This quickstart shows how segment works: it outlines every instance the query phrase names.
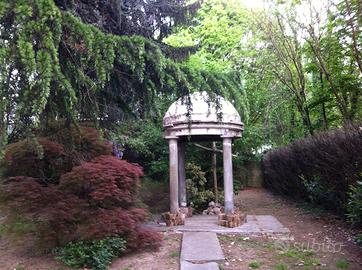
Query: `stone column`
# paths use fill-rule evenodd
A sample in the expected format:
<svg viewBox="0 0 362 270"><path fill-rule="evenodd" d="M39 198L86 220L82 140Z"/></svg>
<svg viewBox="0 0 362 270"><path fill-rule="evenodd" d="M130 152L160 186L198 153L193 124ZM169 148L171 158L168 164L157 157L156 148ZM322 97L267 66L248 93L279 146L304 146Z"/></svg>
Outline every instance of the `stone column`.
<svg viewBox="0 0 362 270"><path fill-rule="evenodd" d="M180 142L178 145L178 179L179 197L179 201L180 207L187 207L186 195L186 191L185 172L185 144Z"/></svg>
<svg viewBox="0 0 362 270"><path fill-rule="evenodd" d="M224 137L223 140L223 168L224 190L224 202L225 212L226 214L230 214L234 212L233 191L233 182L232 153L231 148L232 138L228 137Z"/></svg>
<svg viewBox="0 0 362 270"><path fill-rule="evenodd" d="M170 212L173 214L177 213L179 209L178 194L178 144L177 137L173 137L175 138L168 138L169 142L169 170L170 192Z"/></svg>

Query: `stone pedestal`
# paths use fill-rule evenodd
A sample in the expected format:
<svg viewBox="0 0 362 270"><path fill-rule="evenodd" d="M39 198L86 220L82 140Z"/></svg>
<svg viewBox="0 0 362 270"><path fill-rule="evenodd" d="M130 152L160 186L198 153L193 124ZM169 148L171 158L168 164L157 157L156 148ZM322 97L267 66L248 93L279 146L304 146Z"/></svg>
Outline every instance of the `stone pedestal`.
<svg viewBox="0 0 362 270"><path fill-rule="evenodd" d="M184 225L185 223L185 219L186 215L183 213L179 212L175 213L167 212L163 214L163 217L165 221L167 226L173 226Z"/></svg>
<svg viewBox="0 0 362 270"><path fill-rule="evenodd" d="M230 228L238 227L245 223L246 221L246 214L236 213L229 214L223 213L218 215L218 225Z"/></svg>

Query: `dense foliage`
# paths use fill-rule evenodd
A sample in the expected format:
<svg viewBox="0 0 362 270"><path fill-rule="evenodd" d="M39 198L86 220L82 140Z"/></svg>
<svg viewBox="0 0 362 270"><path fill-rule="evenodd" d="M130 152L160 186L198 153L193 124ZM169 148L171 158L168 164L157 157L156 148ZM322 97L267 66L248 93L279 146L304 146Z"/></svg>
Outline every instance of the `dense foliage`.
<svg viewBox="0 0 362 270"><path fill-rule="evenodd" d="M34 137L33 142L25 140L8 146L5 152L5 171L4 178L1 184L1 199L3 211L7 214L7 226L11 232L13 224L20 222L27 225L27 229L21 232L35 236L38 246L46 249L56 246L62 246L72 241L88 241L106 238L112 236L119 235L127 241L127 247L131 249L158 245L159 235L140 227L146 216L146 212L138 206L138 191L140 178L143 174L141 167L110 155L110 147L106 145L95 129L80 126L78 136L71 137L72 129L52 130L53 137ZM74 148L70 148L68 138L75 138ZM88 155L80 155L84 150ZM69 136L64 136L67 131ZM104 152L108 150L108 155Z"/></svg>
<svg viewBox="0 0 362 270"><path fill-rule="evenodd" d="M158 118L157 121L148 120L140 121L126 121L114 127L110 135L113 141L117 142L124 155L124 159L128 160L132 162L136 162L142 165L146 176L160 182L166 182L167 178L168 165L168 146L167 142L163 137L162 122Z"/></svg>
<svg viewBox="0 0 362 270"><path fill-rule="evenodd" d="M335 212L339 214L346 214L348 209L351 218L358 224L360 217L360 190L357 184L361 181L362 163L362 129L358 126L349 126L345 128L317 134L295 142L287 146L272 150L267 153L264 158L263 163L265 175L265 186L273 190L278 193L309 201L319 206Z"/></svg>
<svg viewBox="0 0 362 270"><path fill-rule="evenodd" d="M80 17L85 22L91 24L96 25L104 32L120 35L140 35L150 39L155 39L161 41L169 32L172 27L181 23L185 24L191 17L199 7L201 1L195 1L189 4L184 0L122 0L116 1L112 0L92 1L85 3L82 1L56 0L55 4L63 10L68 10Z"/></svg>
<svg viewBox="0 0 362 270"><path fill-rule="evenodd" d="M13 142L27 135L31 127L40 125L45 126L54 119L81 120L90 120L107 124L123 120L126 115L134 115L144 117L156 109L153 104L158 98L166 95L175 97L197 90L206 90L212 92L233 88L236 92L239 84L236 74L221 72L210 72L200 69L193 69L167 58L156 43L152 40L145 37L108 34L103 32L95 26L83 23L80 19L69 12L60 10L52 0L28 1L19 0L8 2L2 1L0 7L0 57L1 61L0 76L0 125L3 145L7 140Z"/></svg>
<svg viewBox="0 0 362 270"><path fill-rule="evenodd" d="M57 259L61 260L66 265L75 268L87 268L97 270L106 270L107 268L114 258L118 257L121 253L125 251L126 247L126 242L120 237L109 237L109 238L87 242L80 241L74 243L72 242L61 248L58 248L54 250Z"/></svg>
<svg viewBox="0 0 362 270"><path fill-rule="evenodd" d="M205 172L201 171L201 167L193 163L186 163L186 181L187 201L188 205L192 206L195 210L200 211L205 210L207 207L209 202L215 201L215 196L214 192L209 189L208 190L207 181L205 177Z"/></svg>
<svg viewBox="0 0 362 270"><path fill-rule="evenodd" d="M348 205L347 206L347 210L348 214L347 215L349 220L353 225L362 227L362 182L358 180L355 184L351 185L348 195L349 195ZM362 173L359 174L360 178L362 179ZM362 241L361 243L358 244L362 244Z"/></svg>
<svg viewBox="0 0 362 270"><path fill-rule="evenodd" d="M361 97L362 93L361 53L362 45L360 1L352 0L318 1L266 1L265 9L250 11L239 1L206 0L197 13L191 26L178 28L164 41L175 46L184 46L197 45L200 49L188 59L187 65L191 67L204 66L210 70L228 70L239 74L243 86L235 93L223 93L229 100L233 101L244 122L246 127L243 139L238 141L236 147L245 159L252 159L259 156L266 149L287 144L307 135L313 134L318 131L341 126L348 122L358 122L362 117Z"/></svg>

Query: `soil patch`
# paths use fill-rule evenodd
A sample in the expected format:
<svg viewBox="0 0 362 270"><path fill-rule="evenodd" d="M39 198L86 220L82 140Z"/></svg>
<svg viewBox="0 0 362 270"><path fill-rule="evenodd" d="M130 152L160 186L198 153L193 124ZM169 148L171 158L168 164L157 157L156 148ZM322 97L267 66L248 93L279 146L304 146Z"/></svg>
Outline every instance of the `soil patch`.
<svg viewBox="0 0 362 270"><path fill-rule="evenodd" d="M227 261L221 265L226 270L261 269L275 269L279 270L290 269L300 269L304 270L325 269L332 270L343 269L358 270L362 269L362 251L353 240L355 232L349 228L347 224L333 216L311 209L303 209L293 202L288 201L263 189L248 188L240 192L236 199L236 205L248 214L262 215L272 215L278 219L285 227L289 228L291 232L290 237L292 240L273 239L269 237L248 237L237 235L220 235L219 238L221 244Z"/></svg>
<svg viewBox="0 0 362 270"><path fill-rule="evenodd" d="M158 251L143 251L126 255L114 261L109 269L110 270L174 270L179 269L179 262L181 242L182 234L178 233L164 233L163 237L163 241L162 245Z"/></svg>

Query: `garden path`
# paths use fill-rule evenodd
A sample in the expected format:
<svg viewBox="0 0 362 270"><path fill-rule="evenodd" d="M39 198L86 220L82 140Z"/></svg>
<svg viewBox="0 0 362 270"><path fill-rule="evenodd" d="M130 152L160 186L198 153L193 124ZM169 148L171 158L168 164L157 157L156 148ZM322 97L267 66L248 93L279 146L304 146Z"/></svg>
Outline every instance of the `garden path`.
<svg viewBox="0 0 362 270"><path fill-rule="evenodd" d="M216 262L220 261L224 261L225 258L223 253L218 239L216 233L212 232L184 232L183 235L181 252L180 261L180 266L181 270L203 269L206 270L218 270L219 268Z"/></svg>

